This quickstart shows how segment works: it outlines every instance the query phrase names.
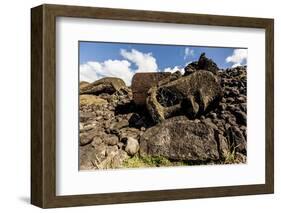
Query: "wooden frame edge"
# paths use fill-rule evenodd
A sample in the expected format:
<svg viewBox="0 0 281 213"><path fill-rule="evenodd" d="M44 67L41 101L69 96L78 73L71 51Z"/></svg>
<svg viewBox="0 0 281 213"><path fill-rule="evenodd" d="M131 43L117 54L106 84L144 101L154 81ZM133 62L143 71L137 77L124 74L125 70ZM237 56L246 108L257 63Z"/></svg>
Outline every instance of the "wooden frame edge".
<svg viewBox="0 0 281 213"><path fill-rule="evenodd" d="M177 13L134 10L103 8L82 7L61 5L52 5L46 4L31 9L31 103L31 109L32 113L31 122L31 203L42 208L50 208L59 207L109 204L171 200L228 196L263 194L274 193L274 113L273 109L274 103L274 29L274 23L273 19L268 19L241 17ZM143 21L163 22L166 23L190 24L243 27L264 28L266 32L266 141L266 183L258 185L234 186L229 186L189 189L130 192L83 195L56 196L55 131L55 115L56 111L55 94L56 81L55 74L55 21L57 16L61 16L83 18L100 18L118 20Z"/></svg>
<svg viewBox="0 0 281 213"><path fill-rule="evenodd" d="M43 111L42 102L42 81L43 45L43 9L42 5L32 9L31 12L31 203L37 206L43 207L44 198L43 193L44 192L43 185L42 164L43 154L42 143L43 145L42 136L42 109Z"/></svg>
<svg viewBox="0 0 281 213"><path fill-rule="evenodd" d="M265 30L266 48L266 54L265 58L266 64L265 70L266 88L266 111L265 122L266 134L265 138L266 144L266 169L265 167L266 175L266 184L270 193L274 193L274 19L269 19L266 26Z"/></svg>

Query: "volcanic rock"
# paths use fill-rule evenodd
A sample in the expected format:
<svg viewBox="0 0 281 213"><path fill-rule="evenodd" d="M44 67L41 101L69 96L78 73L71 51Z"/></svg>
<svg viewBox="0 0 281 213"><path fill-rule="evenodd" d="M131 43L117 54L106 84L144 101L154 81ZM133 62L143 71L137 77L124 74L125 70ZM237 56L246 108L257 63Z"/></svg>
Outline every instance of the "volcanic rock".
<svg viewBox="0 0 281 213"><path fill-rule="evenodd" d="M145 73L137 73L133 76L132 83L132 90L134 103L138 105L145 105L146 103L147 92L152 86L156 86L158 82L168 77L168 76L172 74L168 72L158 72L154 73L149 72Z"/></svg>
<svg viewBox="0 0 281 213"><path fill-rule="evenodd" d="M91 94L98 95L102 93L105 93L112 94L117 91L121 91L123 89L121 88L126 88L125 82L122 79L114 77L106 77L101 79L87 85L81 88L80 89L80 94Z"/></svg>
<svg viewBox="0 0 281 213"><path fill-rule="evenodd" d="M92 83L80 82L79 128L80 132L80 169L107 169L128 167L127 160L136 160L146 156L150 164L154 162L156 166L178 165L209 164L245 163L247 158L247 66L241 66L213 71L217 69L203 54L199 60L190 64L186 67L186 75L182 76L180 72L161 74L161 78L154 80L152 87L148 80L144 78L138 73L137 87L139 94L145 91L144 98L146 103L147 91L149 90L148 97L150 98L147 104L137 104L133 95L133 86L128 88L120 78L105 78ZM158 161L162 158L170 164L162 164Z"/></svg>
<svg viewBox="0 0 281 213"><path fill-rule="evenodd" d="M221 96L222 92L221 87L219 83L217 78L210 72L201 70L201 71L195 72L187 76L182 77L164 84L159 83L160 86L155 86L151 88L148 92L147 103L147 108L152 117L155 122L159 122L176 115L181 114L186 114L189 118L193 118L197 116L201 115L209 108L216 104Z"/></svg>
<svg viewBox="0 0 281 213"><path fill-rule="evenodd" d="M206 70L211 72L215 74L216 74L219 69L217 65L213 60L206 57L205 53L202 53L200 56L198 61L193 62L189 64L185 67L185 76L190 74L196 71L201 70Z"/></svg>
<svg viewBox="0 0 281 213"><path fill-rule="evenodd" d="M107 102L107 101L101 98L94 95L80 95L80 105L96 105L94 104L99 105L106 104Z"/></svg>
<svg viewBox="0 0 281 213"><path fill-rule="evenodd" d="M245 154L247 150L247 146L246 141L242 133L239 128L235 126L232 126L228 128L227 133L228 140L231 146L234 150Z"/></svg>
<svg viewBox="0 0 281 213"><path fill-rule="evenodd" d="M139 144L138 140L134 139L136 138L128 137L127 139L127 143L125 149L125 150L128 154L132 156L136 154L138 152L139 148Z"/></svg>
<svg viewBox="0 0 281 213"><path fill-rule="evenodd" d="M219 154L216 141L214 135L214 130L210 127L205 124L201 123L197 123L188 119L184 116L178 116L166 120L161 123L146 130L144 134L141 136L140 143L140 156L162 156L174 160L187 160L196 161L219 160Z"/></svg>

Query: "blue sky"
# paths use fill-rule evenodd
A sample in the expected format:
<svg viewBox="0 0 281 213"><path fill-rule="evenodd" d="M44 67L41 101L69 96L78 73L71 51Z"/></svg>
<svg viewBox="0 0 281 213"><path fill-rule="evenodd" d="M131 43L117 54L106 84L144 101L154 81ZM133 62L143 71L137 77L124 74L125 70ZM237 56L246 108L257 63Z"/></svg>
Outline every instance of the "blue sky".
<svg viewBox="0 0 281 213"><path fill-rule="evenodd" d="M122 78L129 85L133 74L137 72L145 72L174 71L179 70L183 72L183 68L189 63L197 60L202 52L206 52L206 56L213 59L221 69L235 66L247 64L247 49L235 48L207 47L175 45L140 44L99 42L89 42L79 41L79 49L80 79L90 82L106 76L113 76Z"/></svg>

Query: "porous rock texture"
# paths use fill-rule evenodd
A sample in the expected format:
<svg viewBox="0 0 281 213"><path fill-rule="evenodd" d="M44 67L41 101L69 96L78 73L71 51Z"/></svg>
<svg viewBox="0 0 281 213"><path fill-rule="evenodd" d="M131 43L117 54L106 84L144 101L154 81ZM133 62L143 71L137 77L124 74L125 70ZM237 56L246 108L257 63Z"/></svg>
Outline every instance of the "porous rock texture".
<svg viewBox="0 0 281 213"><path fill-rule="evenodd" d="M165 83L159 82L159 86L152 86L148 92L147 103L147 108L155 122L159 122L176 115L182 114L186 114L190 118L194 118L200 115L205 113L207 109L218 103L219 99L221 98L222 92L221 87L218 80L215 75L208 71L204 70L200 70L187 76L179 77L178 79Z"/></svg>
<svg viewBox="0 0 281 213"><path fill-rule="evenodd" d="M154 164L158 166L177 165L243 163L247 162L247 66L240 66L223 70L218 68L214 61L202 54L198 61L193 62L186 67L184 76L179 72L168 75L152 85L147 95L147 105L139 105L134 102L131 87L126 86L123 80L117 78L107 77L94 82L80 82L80 125L79 129L80 135L79 147L80 153L80 170L123 168L143 160L141 165L148 161L150 166ZM150 106L156 102L160 107ZM172 110L166 110L172 106Z"/></svg>
<svg viewBox="0 0 281 213"><path fill-rule="evenodd" d="M217 145L214 134L214 130L209 126L201 122L197 121L190 120L184 116L178 116L168 119L157 125L150 128L141 136L140 141L140 153L142 157L147 155L154 156L163 156L169 159L174 160L206 161L207 160L218 160L219 158L218 146Z"/></svg>
<svg viewBox="0 0 281 213"><path fill-rule="evenodd" d="M106 93L111 94L117 91L119 91L123 88L126 88L126 86L123 80L119 78L111 77L106 77L89 84L84 84L86 83L80 84L80 94L91 94L98 95L102 93Z"/></svg>

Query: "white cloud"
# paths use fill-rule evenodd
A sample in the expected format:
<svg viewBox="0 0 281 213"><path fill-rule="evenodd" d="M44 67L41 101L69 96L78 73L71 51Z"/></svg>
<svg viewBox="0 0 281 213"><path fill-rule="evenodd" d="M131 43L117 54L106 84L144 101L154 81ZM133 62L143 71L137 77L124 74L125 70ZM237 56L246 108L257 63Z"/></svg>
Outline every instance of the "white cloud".
<svg viewBox="0 0 281 213"><path fill-rule="evenodd" d="M193 57L194 55L194 50L187 47L185 49L184 56L184 60L186 60L189 56Z"/></svg>
<svg viewBox="0 0 281 213"><path fill-rule="evenodd" d="M89 64L91 63L89 61L88 63L80 65L80 81L83 81L92 82L98 79L98 77L95 70L97 70ZM98 66L100 67L99 65L101 64L97 63ZM94 63L93 61L92 63Z"/></svg>
<svg viewBox="0 0 281 213"><path fill-rule="evenodd" d="M117 77L122 78L127 85L130 85L133 74L132 70L130 68L131 63L126 60L107 60L105 61L100 63L100 62L91 61L84 64L80 65L80 81L85 81L92 82L104 77L109 77L107 76L113 77Z"/></svg>
<svg viewBox="0 0 281 213"><path fill-rule="evenodd" d="M180 67L176 66L172 68L170 67L168 67L163 70L163 72L169 72L173 73L177 71L180 71L183 75L184 73L184 69Z"/></svg>
<svg viewBox="0 0 281 213"><path fill-rule="evenodd" d="M137 68L136 72L157 72L158 68L156 61L156 60L152 55L152 53L143 53L137 50L133 49L130 51L126 51L128 50L121 49L120 54L126 59L127 59L132 62L135 63L138 68Z"/></svg>
<svg viewBox="0 0 281 213"><path fill-rule="evenodd" d="M91 61L80 65L80 81L93 82L104 77L117 77L123 79L126 85L131 85L131 80L135 72L157 72L158 68L156 60L151 53L143 53L134 49L127 51L121 48L120 53L122 57L123 55L124 60L112 60L110 59L103 62ZM131 65L132 63L136 65L137 69L132 69Z"/></svg>
<svg viewBox="0 0 281 213"><path fill-rule="evenodd" d="M232 55L227 57L226 60L227 63L231 63L233 64L232 67L240 66L247 63L247 49L236 49L234 50Z"/></svg>

